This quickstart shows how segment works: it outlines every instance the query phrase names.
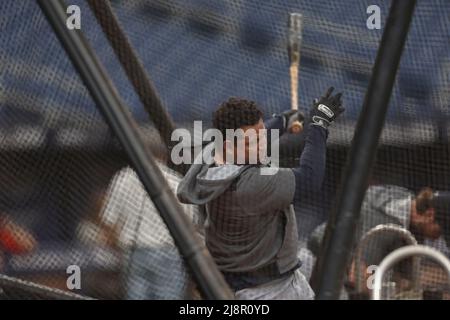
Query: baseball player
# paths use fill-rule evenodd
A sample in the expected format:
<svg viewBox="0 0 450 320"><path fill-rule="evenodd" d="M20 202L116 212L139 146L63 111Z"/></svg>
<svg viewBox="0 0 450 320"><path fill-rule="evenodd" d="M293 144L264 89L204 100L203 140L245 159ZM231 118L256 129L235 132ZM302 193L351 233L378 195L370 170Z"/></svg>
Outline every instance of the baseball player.
<svg viewBox="0 0 450 320"><path fill-rule="evenodd" d="M205 239L207 247L222 273L238 299L312 299L314 294L306 280L299 270L300 263L297 257L298 243L297 225L292 204L295 197L300 199L320 190L324 175L328 127L343 111L340 93L332 95L332 86L321 99L314 103L310 113L310 120L307 126L307 137L298 168L279 168L274 175L261 174L263 164L238 164L235 160L223 157L223 154L245 152L245 159L248 161L249 141L245 140L244 148L238 151L239 143L235 144L226 139L226 129L254 130L258 133L261 129L278 129L282 135L292 122L298 120L298 111L292 110L275 116L264 123L262 113L255 102L244 99L231 98L220 106L213 116L213 126L222 132L224 139L222 155L214 154L214 161L192 165L178 186L177 194L181 202L204 206L207 214L205 225ZM258 148L264 148L264 144L259 141Z"/></svg>

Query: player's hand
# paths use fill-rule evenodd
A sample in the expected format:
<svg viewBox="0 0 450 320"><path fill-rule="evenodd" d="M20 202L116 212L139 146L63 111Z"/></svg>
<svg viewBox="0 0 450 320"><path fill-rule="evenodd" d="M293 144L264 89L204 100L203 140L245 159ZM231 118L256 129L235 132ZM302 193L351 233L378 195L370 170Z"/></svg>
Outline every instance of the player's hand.
<svg viewBox="0 0 450 320"><path fill-rule="evenodd" d="M342 93L338 93L333 96L332 93L335 88L331 87L327 90L326 94L313 104L313 107L310 114L311 118L311 125L315 125L320 126L327 129L330 124L345 110L342 106L342 102L341 99Z"/></svg>
<svg viewBox="0 0 450 320"><path fill-rule="evenodd" d="M281 114L283 117L284 129L289 131L291 127L292 128L294 123L300 123L303 128L304 118L305 120L305 118L303 113L297 110L290 110L286 111Z"/></svg>

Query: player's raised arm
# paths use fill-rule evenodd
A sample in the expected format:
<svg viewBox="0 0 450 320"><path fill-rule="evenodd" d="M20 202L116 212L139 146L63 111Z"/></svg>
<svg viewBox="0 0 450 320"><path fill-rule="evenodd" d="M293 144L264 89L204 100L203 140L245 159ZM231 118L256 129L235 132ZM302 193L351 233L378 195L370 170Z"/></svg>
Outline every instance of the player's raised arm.
<svg viewBox="0 0 450 320"><path fill-rule="evenodd" d="M319 190L322 184L324 176L326 160L326 140L328 136L328 127L344 110L341 99L342 93L337 93L336 95L332 95L334 88L330 87L322 98L314 103L310 113L310 120L307 131L307 135L305 145L300 160L299 167L293 168L296 184L296 190L295 197L301 198Z"/></svg>

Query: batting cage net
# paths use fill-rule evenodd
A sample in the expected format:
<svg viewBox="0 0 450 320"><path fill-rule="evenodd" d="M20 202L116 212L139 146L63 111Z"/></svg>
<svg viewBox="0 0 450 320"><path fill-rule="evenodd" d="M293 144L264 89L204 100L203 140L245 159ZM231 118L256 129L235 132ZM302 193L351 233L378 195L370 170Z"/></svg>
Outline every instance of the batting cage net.
<svg viewBox="0 0 450 320"><path fill-rule="evenodd" d="M251 168L236 181L232 168L217 180L230 182L217 188L211 172L203 178L211 181L198 192L199 201L186 194L182 206L185 214L196 228L197 236L206 246L234 291L277 278L273 266L291 270L296 266L276 252L295 250L285 242L298 240L297 255L305 281L310 280L336 195L389 11L389 1L261 0L210 1L206 0L72 0L67 14L69 26L79 13L79 30L87 39L128 110L171 190L175 193L191 164L173 160L178 140L170 141L175 127L192 135L182 149L189 153L206 144L201 133L213 126L213 112L232 96L254 101L266 120L291 108L291 81L288 51L288 14L301 13L302 22L298 87L298 99L303 131L283 134L279 140L279 167L298 168L303 149L308 143L309 114L315 98L320 98L331 85L341 92L345 111L329 128L324 176L319 188L294 198L295 217L269 212L279 202L292 201L292 174L287 171L259 183L246 182ZM123 146L109 127L37 2L5 0L0 2L0 230L0 298L5 299L130 299L188 299L203 298L171 235L139 179ZM356 228L356 236L341 299L370 298L374 272L387 255L403 245L428 245L449 257L449 228L446 191L450 191L450 109L449 2L445 0L418 1L408 35L373 169ZM450 289L444 268L426 259L409 258L392 268L383 283L385 298L449 299ZM240 298L273 297L281 287L274 286L269 293L241 292ZM236 123L247 124L248 113L242 113L243 120L222 115L222 128ZM379 28L370 28L370 5L379 8ZM261 232L274 235L271 241L257 238ZM251 228L239 228L243 220L250 221ZM224 243L236 249L229 251L221 247ZM321 177L312 176L308 186ZM211 195L211 202L201 202Z"/></svg>

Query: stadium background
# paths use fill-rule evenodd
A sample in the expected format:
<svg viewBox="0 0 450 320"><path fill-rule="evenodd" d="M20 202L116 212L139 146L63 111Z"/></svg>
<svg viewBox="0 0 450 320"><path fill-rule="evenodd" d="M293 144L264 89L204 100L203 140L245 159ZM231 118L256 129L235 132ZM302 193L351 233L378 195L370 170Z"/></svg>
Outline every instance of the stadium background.
<svg viewBox="0 0 450 320"><path fill-rule="evenodd" d="M132 0L110 1L125 32L144 65L161 99L177 126L189 128L193 120L210 121L212 111L228 96L241 96L257 100L267 115L290 108L286 29L288 12L300 12L305 16L304 25L299 88L300 105L304 112L309 108L311 101L332 85L345 92L345 115L331 130L327 159L327 177L324 185L325 209L318 215L305 217L307 229L325 220L335 192L362 103L383 30L370 30L366 28L367 7L373 3L381 7L382 27L389 9L389 1L293 1L281 1ZM118 273L120 263L112 251L78 238L77 231L78 224L97 212L105 190L115 172L127 164L126 156L104 121L41 11L34 1L6 0L0 2L0 212L9 215L32 231L39 244L38 250L27 255L6 256L0 273L55 287L64 288L67 264L79 264L93 280L80 292L89 296L120 298L120 290L113 281L104 280ZM418 1L401 62L378 152L373 178L375 182L399 184L416 191L425 186L447 190L449 186L450 80L449 1ZM81 27L139 125L149 145L158 145L161 141L96 20L85 1L70 1L81 7Z"/></svg>

